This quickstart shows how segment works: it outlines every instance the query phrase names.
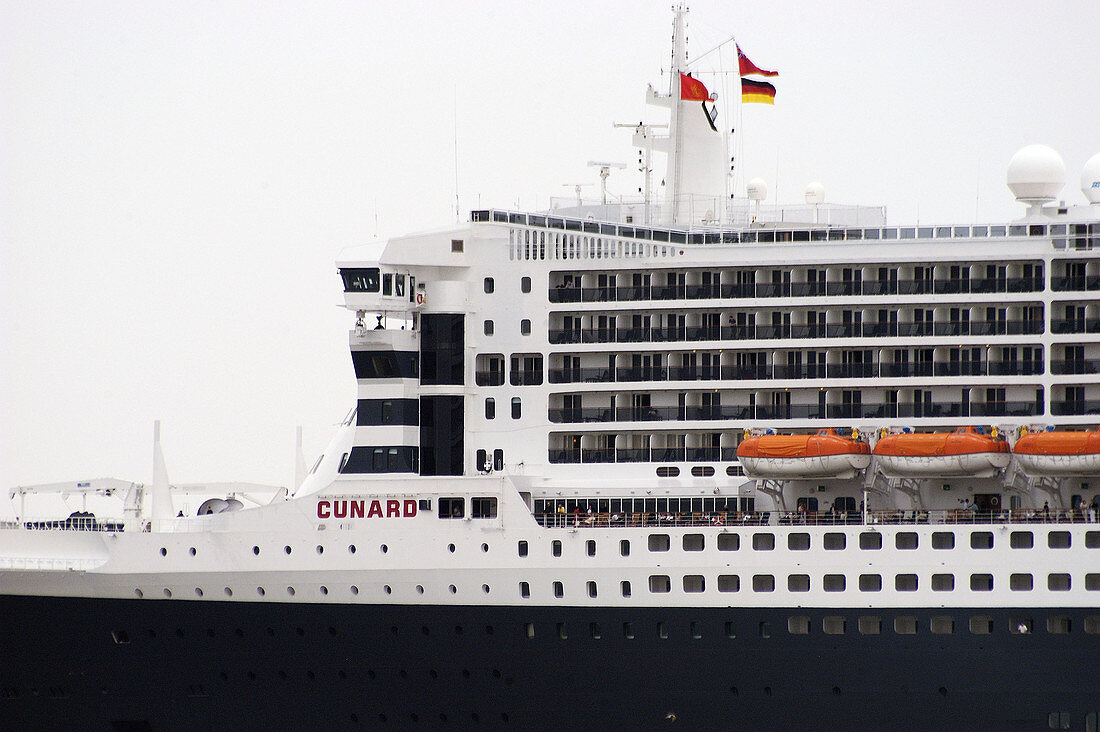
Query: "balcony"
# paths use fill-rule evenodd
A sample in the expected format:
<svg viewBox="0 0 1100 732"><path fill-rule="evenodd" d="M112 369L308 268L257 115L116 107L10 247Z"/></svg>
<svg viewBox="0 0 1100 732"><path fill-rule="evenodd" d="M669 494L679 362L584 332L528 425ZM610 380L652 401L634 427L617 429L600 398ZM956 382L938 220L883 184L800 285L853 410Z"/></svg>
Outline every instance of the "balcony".
<svg viewBox="0 0 1100 732"><path fill-rule="evenodd" d="M1055 415L1094 415L1100 412L1100 400L1064 400L1060 401L1052 401L1051 406L1051 413Z"/></svg>
<svg viewBox="0 0 1100 732"><path fill-rule="evenodd" d="M479 386L499 386L503 385L505 380L503 371L477 371L475 374L475 383Z"/></svg>
<svg viewBox="0 0 1100 732"><path fill-rule="evenodd" d="M1071 319L1051 319L1051 333L1056 334L1093 333L1100 333L1100 318L1075 318Z"/></svg>
<svg viewBox="0 0 1100 732"><path fill-rule="evenodd" d="M1100 373L1100 360L1092 359L1087 360L1052 360L1050 366L1051 374L1070 374L1074 375L1083 374L1093 374Z"/></svg>

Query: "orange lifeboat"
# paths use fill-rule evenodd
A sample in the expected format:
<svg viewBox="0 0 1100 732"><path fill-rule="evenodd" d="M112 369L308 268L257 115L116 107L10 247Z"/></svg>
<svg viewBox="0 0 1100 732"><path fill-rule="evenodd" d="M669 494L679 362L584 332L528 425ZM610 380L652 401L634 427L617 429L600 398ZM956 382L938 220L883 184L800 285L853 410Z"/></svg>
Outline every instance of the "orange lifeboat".
<svg viewBox="0 0 1100 732"><path fill-rule="evenodd" d="M760 435L747 437L738 445L737 455L746 475L751 478L784 479L814 478L819 479L839 479L852 478L871 463L870 447L867 443L843 436L833 429L825 429L811 435Z"/></svg>
<svg viewBox="0 0 1100 732"><path fill-rule="evenodd" d="M873 451L878 465L887 476L896 477L990 477L1008 465L1011 456L1007 442L985 434L980 428L968 426L959 428L949 433L907 433L887 435L878 440Z"/></svg>
<svg viewBox="0 0 1100 732"><path fill-rule="evenodd" d="M1029 433L1021 436L1012 448L1017 461L1026 473L1034 475L1067 476L1100 476L1100 428L1090 431L1057 431Z"/></svg>

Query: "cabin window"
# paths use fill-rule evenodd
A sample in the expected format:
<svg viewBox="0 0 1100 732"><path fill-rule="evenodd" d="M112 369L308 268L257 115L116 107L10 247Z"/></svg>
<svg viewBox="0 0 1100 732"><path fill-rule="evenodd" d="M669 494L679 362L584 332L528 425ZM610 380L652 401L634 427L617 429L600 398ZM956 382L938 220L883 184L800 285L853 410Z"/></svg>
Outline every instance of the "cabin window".
<svg viewBox="0 0 1100 732"><path fill-rule="evenodd" d="M703 551L704 547L704 538L702 534L685 534L683 537L683 551Z"/></svg>
<svg viewBox="0 0 1100 732"><path fill-rule="evenodd" d="M464 518L464 498L458 497L441 497L439 500L439 507L438 514L440 518Z"/></svg>
<svg viewBox="0 0 1100 732"><path fill-rule="evenodd" d="M775 539L774 534L768 533L758 533L753 535L753 549L759 551L764 551L773 550L775 545Z"/></svg>
<svg viewBox="0 0 1100 732"><path fill-rule="evenodd" d="M529 547L528 546L528 542L524 540L518 542L518 557L524 557L528 556Z"/></svg>
<svg viewBox="0 0 1100 732"><path fill-rule="evenodd" d="M1085 587L1086 591L1100 591L1100 573L1089 573L1085 575Z"/></svg>
<svg viewBox="0 0 1100 732"><path fill-rule="evenodd" d="M788 618L788 632L791 634L809 634L810 622L808 617L804 616L792 616Z"/></svg>
<svg viewBox="0 0 1100 732"><path fill-rule="evenodd" d="M624 557L629 556L630 552L630 544L629 540L620 540L620 555Z"/></svg>
<svg viewBox="0 0 1100 732"><path fill-rule="evenodd" d="M1014 549L1031 549L1034 545L1034 539L1032 531L1013 531L1010 535L1010 546Z"/></svg>
<svg viewBox="0 0 1100 732"><path fill-rule="evenodd" d="M1087 531L1085 537L1085 548L1096 549L1100 548L1100 531Z"/></svg>
<svg viewBox="0 0 1100 732"><path fill-rule="evenodd" d="M1048 574L1048 591L1069 591L1071 586L1069 574L1057 573Z"/></svg>
<svg viewBox="0 0 1100 732"><path fill-rule="evenodd" d="M490 336L494 335L495 328L494 321L490 320L485 320L483 324L483 332L485 336Z"/></svg>
<svg viewBox="0 0 1100 732"><path fill-rule="evenodd" d="M718 578L718 592L739 592L739 577L736 575L720 575Z"/></svg>
<svg viewBox="0 0 1100 732"><path fill-rule="evenodd" d="M671 584L669 576L665 575L653 575L649 577L649 588L651 593L666 593L670 592Z"/></svg>
<svg viewBox="0 0 1100 732"><path fill-rule="evenodd" d="M770 592L774 591L775 585L774 576L772 575L761 574L761 575L753 575L753 592Z"/></svg>
<svg viewBox="0 0 1100 732"><path fill-rule="evenodd" d="M972 591L992 591L993 587L993 577L991 574L977 573L970 576L970 586Z"/></svg>
<svg viewBox="0 0 1100 732"><path fill-rule="evenodd" d="M521 277L521 292L526 294L531 292L532 284L531 277L527 276Z"/></svg>
<svg viewBox="0 0 1100 732"><path fill-rule="evenodd" d="M596 556L596 542L593 540L586 540L586 550L587 556L592 557Z"/></svg>
<svg viewBox="0 0 1100 732"><path fill-rule="evenodd" d="M863 574L859 576L859 590L862 592L876 592L881 591L882 585L882 580L881 575L875 574Z"/></svg>
<svg viewBox="0 0 1100 732"><path fill-rule="evenodd" d="M518 397L513 397L511 401L511 417L513 420L517 420L521 418L521 399Z"/></svg>
<svg viewBox="0 0 1100 732"><path fill-rule="evenodd" d="M717 545L719 551L735 551L739 549L739 534L728 533L718 534Z"/></svg>
<svg viewBox="0 0 1100 732"><path fill-rule="evenodd" d="M661 534L651 534L648 539L649 551L654 552L662 552L669 551L670 547L670 540L669 535Z"/></svg>
<svg viewBox="0 0 1100 732"><path fill-rule="evenodd" d="M464 248L464 241L460 239L451 239L451 251L454 253L459 253L463 252Z"/></svg>
<svg viewBox="0 0 1100 732"><path fill-rule="evenodd" d="M586 583L586 587L587 593L589 598L597 598L597 583L594 581L589 581Z"/></svg>
<svg viewBox="0 0 1100 732"><path fill-rule="evenodd" d="M555 557L562 557L562 542L559 540L553 540L552 543L552 555Z"/></svg>
<svg viewBox="0 0 1100 732"><path fill-rule="evenodd" d="M990 532L972 532L970 537L971 549L991 549L993 546L993 534Z"/></svg>
<svg viewBox="0 0 1100 732"><path fill-rule="evenodd" d="M519 583L520 593L521 597L525 599L530 597L530 587L528 582L524 581Z"/></svg>
<svg viewBox="0 0 1100 732"><path fill-rule="evenodd" d="M895 590L899 592L912 592L918 590L918 579L916 574L899 574L895 576Z"/></svg>
<svg viewBox="0 0 1100 732"><path fill-rule="evenodd" d="M495 518L497 515L497 497L473 497L471 501L472 518Z"/></svg>
<svg viewBox="0 0 1100 732"><path fill-rule="evenodd" d="M1047 632L1053 634L1067 634L1071 632L1071 620L1068 616L1061 615L1047 616Z"/></svg>
<svg viewBox="0 0 1100 732"><path fill-rule="evenodd" d="M495 399L491 397L485 399L485 419L490 420L495 419ZM483 467L484 461L480 461L479 467Z"/></svg>
<svg viewBox="0 0 1100 732"><path fill-rule="evenodd" d="M913 616L899 616L894 618L894 629L896 634L916 634L917 630L917 619Z"/></svg>
<svg viewBox="0 0 1100 732"><path fill-rule="evenodd" d="M661 466L656 469L656 475L659 477L677 477L681 470L675 466Z"/></svg>
<svg viewBox="0 0 1100 732"><path fill-rule="evenodd" d="M555 598L563 598L564 594L564 589L562 581L555 581L553 584L553 592Z"/></svg>
<svg viewBox="0 0 1100 732"><path fill-rule="evenodd" d="M683 578L683 587L685 593L702 593L705 589L705 583L703 575L685 575Z"/></svg>
<svg viewBox="0 0 1100 732"><path fill-rule="evenodd" d="M369 268L365 269L343 269L339 271L344 283L345 292L379 292L380 270L377 268Z"/></svg>
<svg viewBox="0 0 1100 732"><path fill-rule="evenodd" d="M825 634L836 635L842 635L846 633L846 619L841 616L827 616L822 619L822 629Z"/></svg>
<svg viewBox="0 0 1100 732"><path fill-rule="evenodd" d="M808 550L810 546L810 537L808 533L800 532L795 533L790 533L788 536L788 549L794 551L801 551Z"/></svg>
<svg viewBox="0 0 1100 732"><path fill-rule="evenodd" d="M840 592L845 590L846 584L846 579L844 574L827 574L823 576L823 589L827 592Z"/></svg>
<svg viewBox="0 0 1100 732"><path fill-rule="evenodd" d="M531 321L528 319L522 319L520 322L520 331L521 335L530 335L531 331Z"/></svg>
<svg viewBox="0 0 1100 732"><path fill-rule="evenodd" d="M1052 531L1048 533L1048 547L1060 549L1063 548L1070 548L1071 544L1071 536L1069 532L1065 531Z"/></svg>
<svg viewBox="0 0 1100 732"><path fill-rule="evenodd" d="M846 536L844 533L834 532L829 532L824 534L823 539L823 545L825 550L844 550L846 547Z"/></svg>
<svg viewBox="0 0 1100 732"><path fill-rule="evenodd" d="M882 548L882 535L874 531L862 532L859 536L859 545L861 550L878 550Z"/></svg>
<svg viewBox="0 0 1100 732"><path fill-rule="evenodd" d="M897 550L914 550L918 548L918 535L914 532L900 532L895 535L895 545Z"/></svg>
<svg viewBox="0 0 1100 732"><path fill-rule="evenodd" d="M941 532L933 532L932 537L932 548L937 550L952 549L955 547L955 536L953 532L939 531Z"/></svg>
<svg viewBox="0 0 1100 732"><path fill-rule="evenodd" d="M858 629L860 634L867 635L877 635L881 633L882 624L880 616L861 616L858 620Z"/></svg>
<svg viewBox="0 0 1100 732"><path fill-rule="evenodd" d="M393 275L390 273L385 273L382 277L382 295L389 296L393 294Z"/></svg>
<svg viewBox="0 0 1100 732"><path fill-rule="evenodd" d="M793 592L809 592L810 582L809 575L803 574L788 575L788 591Z"/></svg>
<svg viewBox="0 0 1100 732"><path fill-rule="evenodd" d="M954 574L933 574L932 577L931 586L933 591L954 591Z"/></svg>
<svg viewBox="0 0 1100 732"><path fill-rule="evenodd" d="M933 634L954 634L954 619L950 616L941 616L932 616L930 620L930 629Z"/></svg>
<svg viewBox="0 0 1100 732"><path fill-rule="evenodd" d="M625 580L620 583L621 587L621 591L622 597L627 598L631 597L631 585L630 581Z"/></svg>
<svg viewBox="0 0 1100 732"><path fill-rule="evenodd" d="M492 294L495 289L495 285L493 277L485 277L483 284L484 292L487 294Z"/></svg>

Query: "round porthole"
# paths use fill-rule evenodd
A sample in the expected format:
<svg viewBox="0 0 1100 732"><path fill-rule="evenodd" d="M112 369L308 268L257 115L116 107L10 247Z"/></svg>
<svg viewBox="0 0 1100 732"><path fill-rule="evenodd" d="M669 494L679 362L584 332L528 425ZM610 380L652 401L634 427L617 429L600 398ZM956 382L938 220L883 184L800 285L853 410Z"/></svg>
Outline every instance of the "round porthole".
<svg viewBox="0 0 1100 732"><path fill-rule="evenodd" d="M384 587L384 591L387 595L391 594L392 590L390 586L389 585L385 585Z"/></svg>
<svg viewBox="0 0 1100 732"><path fill-rule="evenodd" d="M388 552L388 547L385 543L380 546L380 551L384 554Z"/></svg>

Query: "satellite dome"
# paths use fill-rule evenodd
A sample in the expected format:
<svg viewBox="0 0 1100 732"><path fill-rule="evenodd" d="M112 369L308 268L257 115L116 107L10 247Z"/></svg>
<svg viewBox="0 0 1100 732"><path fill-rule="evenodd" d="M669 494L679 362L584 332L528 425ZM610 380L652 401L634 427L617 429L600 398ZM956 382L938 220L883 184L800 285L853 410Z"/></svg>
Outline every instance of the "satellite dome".
<svg viewBox="0 0 1100 732"><path fill-rule="evenodd" d="M1082 171L1081 178L1081 189L1087 200L1092 204L1100 204L1100 152L1089 159L1086 163Z"/></svg>
<svg viewBox="0 0 1100 732"><path fill-rule="evenodd" d="M824 202L825 187L820 181L813 181L806 186L805 193L805 200L807 204L820 204Z"/></svg>
<svg viewBox="0 0 1100 732"><path fill-rule="evenodd" d="M760 201L765 199L767 195L767 185L764 179L758 177L751 180L747 183L747 194L749 199L756 201Z"/></svg>
<svg viewBox="0 0 1100 732"><path fill-rule="evenodd" d="M1010 160L1007 171L1006 182L1016 199L1028 203L1040 203L1053 200L1065 185L1065 166L1060 155L1050 147L1038 143L1021 148Z"/></svg>

